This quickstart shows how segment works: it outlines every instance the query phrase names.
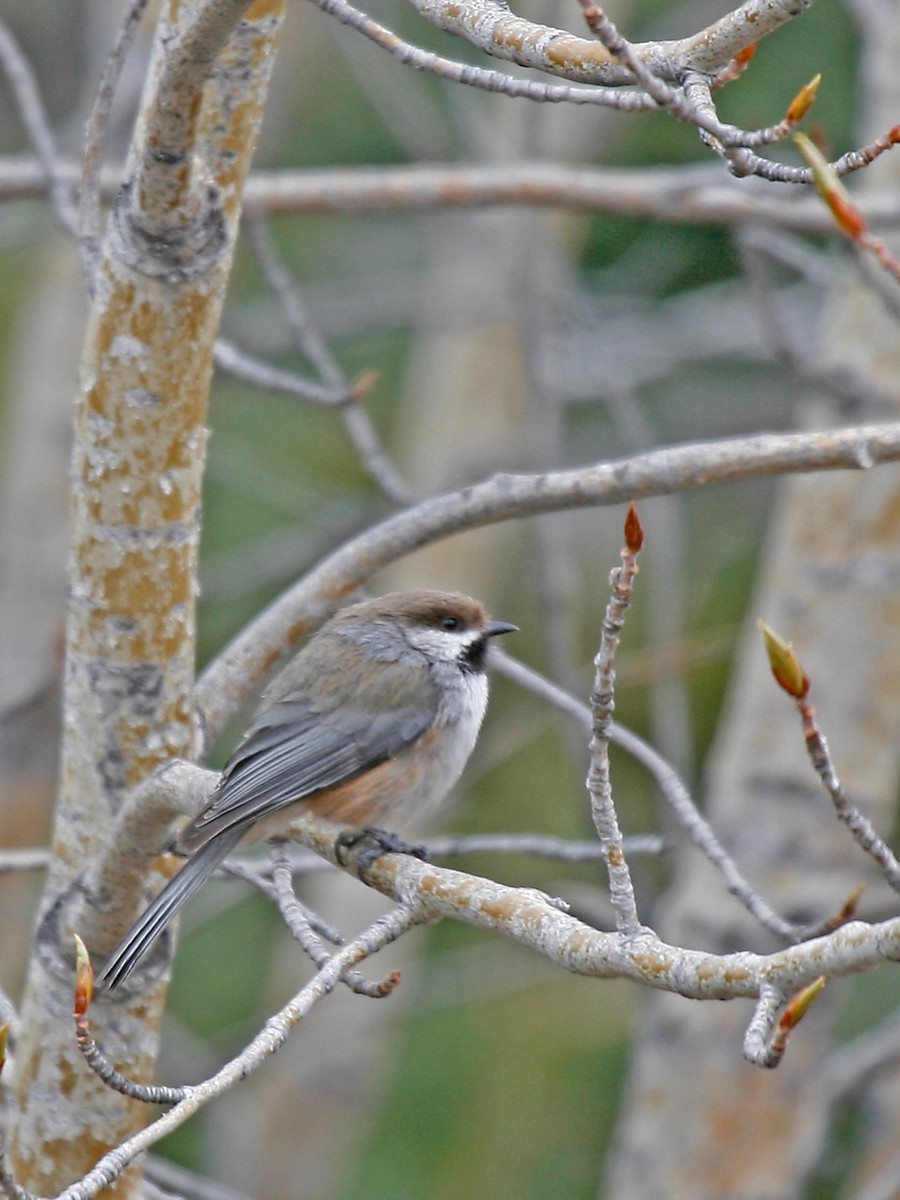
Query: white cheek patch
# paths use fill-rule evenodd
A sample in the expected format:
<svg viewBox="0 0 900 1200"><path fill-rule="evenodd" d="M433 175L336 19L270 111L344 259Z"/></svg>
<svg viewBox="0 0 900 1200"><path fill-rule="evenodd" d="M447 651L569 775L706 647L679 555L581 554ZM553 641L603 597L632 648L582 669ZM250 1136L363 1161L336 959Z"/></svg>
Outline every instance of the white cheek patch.
<svg viewBox="0 0 900 1200"><path fill-rule="evenodd" d="M458 661L468 648L480 640L482 634L476 631L471 631L464 633L434 628L416 628L407 634L409 643L419 650L437 661L450 662Z"/></svg>
<svg viewBox="0 0 900 1200"><path fill-rule="evenodd" d="M463 638L456 632L432 628L418 628L407 634L410 644L428 656L439 661L454 661L458 658L464 643Z"/></svg>

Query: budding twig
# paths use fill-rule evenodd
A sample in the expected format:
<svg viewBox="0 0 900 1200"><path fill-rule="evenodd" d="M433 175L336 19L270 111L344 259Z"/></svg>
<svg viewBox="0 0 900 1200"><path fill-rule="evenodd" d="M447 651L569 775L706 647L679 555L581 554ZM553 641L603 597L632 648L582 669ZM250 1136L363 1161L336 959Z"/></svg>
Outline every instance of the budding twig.
<svg viewBox="0 0 900 1200"><path fill-rule="evenodd" d="M92 1037L87 1013L93 998L94 984L94 974L89 955L82 939L74 933L76 952L76 977L73 1012L77 1045L87 1064L104 1084L123 1095L149 1104L177 1104L185 1097L186 1089L157 1085L143 1085L121 1073L102 1052Z"/></svg>
<svg viewBox="0 0 900 1200"><path fill-rule="evenodd" d="M883 268L900 282L900 260L891 253L884 241L871 233L863 214L841 182L833 165L828 163L813 142L802 133L794 133L794 140L801 155L811 170L813 185L830 210L838 228L850 241L871 253ZM900 128L896 127L877 144L879 152L897 143L900 138Z"/></svg>
<svg viewBox="0 0 900 1200"><path fill-rule="evenodd" d="M772 1068L776 1067L781 1061L786 1051L789 1037L793 1031L806 1014L814 1001L820 995L826 984L825 976L821 976L812 983L792 997L784 1009L772 1037L761 1065Z"/></svg>
<svg viewBox="0 0 900 1200"><path fill-rule="evenodd" d="M785 692L792 697L800 716L808 753L818 776L831 798L837 816L845 824L857 843L877 864L884 878L895 892L900 892L900 862L877 832L869 820L849 798L836 772L828 744L816 721L815 709L808 701L810 683L791 644L784 640L762 621L759 621L774 677Z"/></svg>
<svg viewBox="0 0 900 1200"><path fill-rule="evenodd" d="M273 892L282 916L291 934L318 969L332 957L332 952L322 941L323 936L335 946L343 942L336 931L324 929L316 915L300 902L294 891L290 858L285 842L274 841L270 844ZM381 981L371 981L354 969L349 969L342 975L342 982L355 993L373 998L383 998L390 994L400 982L400 971L392 971Z"/></svg>
<svg viewBox="0 0 900 1200"><path fill-rule="evenodd" d="M642 928L637 913L633 886L623 847L623 840L613 800L610 775L609 750L614 703L615 657L626 612L630 603L634 579L638 573L637 556L643 542L643 532L636 508L631 504L625 522L625 545L621 552L622 563L610 576L611 594L602 625L600 647L594 660L596 675L591 697L593 728L590 745L591 761L587 782L594 824L604 852L610 883L610 896L619 932L632 932Z"/></svg>

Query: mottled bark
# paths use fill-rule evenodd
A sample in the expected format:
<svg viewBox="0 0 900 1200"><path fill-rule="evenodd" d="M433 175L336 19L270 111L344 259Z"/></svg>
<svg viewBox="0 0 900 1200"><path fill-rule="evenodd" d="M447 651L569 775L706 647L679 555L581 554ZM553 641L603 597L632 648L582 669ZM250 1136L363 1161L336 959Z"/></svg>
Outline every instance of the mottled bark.
<svg viewBox="0 0 900 1200"><path fill-rule="evenodd" d="M164 14L126 183L114 206L93 288L94 300L86 336L75 425L61 784L48 886L23 1009L17 1077L19 1107L10 1159L22 1184L49 1194L83 1174L103 1151L144 1123L146 1109L106 1089L80 1060L71 1029L72 979L69 914L75 882L105 839L125 793L169 757L192 756L197 747L193 702L196 578L206 414L213 348L231 262L244 179L255 141L282 15L279 0L237 4L173 3ZM165 988L164 978L126 1003L98 1007L97 1019L109 1050L142 1079L152 1071ZM130 915L142 904L148 881L129 873L125 859L115 896L94 896L93 951L109 950ZM130 1191L134 1180L126 1174L116 1186L120 1194Z"/></svg>

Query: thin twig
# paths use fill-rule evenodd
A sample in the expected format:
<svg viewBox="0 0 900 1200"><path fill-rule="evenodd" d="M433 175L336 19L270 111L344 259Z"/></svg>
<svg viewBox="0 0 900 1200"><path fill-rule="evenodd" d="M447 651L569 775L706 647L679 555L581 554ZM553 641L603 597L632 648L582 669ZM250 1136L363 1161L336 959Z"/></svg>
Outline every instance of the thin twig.
<svg viewBox="0 0 900 1200"><path fill-rule="evenodd" d="M792 699L801 719L805 742L813 767L831 798L837 816L847 827L857 843L877 864L883 876L894 891L900 891L900 863L870 822L850 799L838 778L827 742L816 721L814 708L809 700L810 680L791 642L787 641L764 621L758 620L770 668L777 684Z"/></svg>
<svg viewBox="0 0 900 1200"><path fill-rule="evenodd" d="M280 898L273 875L271 862L256 860L249 861L240 857L233 857L225 860L213 874L213 878L234 880L246 883L255 888L280 908ZM297 899L297 904L303 919L312 930L333 945L342 945L344 940L340 933L319 914ZM292 875L311 873L311 864L318 863L313 869L330 869L329 864L324 863L313 855L291 854L284 843L280 843L284 848L285 859Z"/></svg>
<svg viewBox="0 0 900 1200"><path fill-rule="evenodd" d="M150 1104L176 1104L185 1098L187 1089L162 1085L145 1085L127 1077L114 1066L100 1049L91 1035L89 1022L86 1014L74 1014L76 1041L79 1049L88 1065L105 1085L125 1096Z"/></svg>
<svg viewBox="0 0 900 1200"><path fill-rule="evenodd" d="M130 0L129 4L104 67L86 127L77 226L84 275L89 293L93 293L94 281L100 254L101 228L100 213L102 161L108 140L112 105L124 64L148 0Z"/></svg>
<svg viewBox="0 0 900 1200"><path fill-rule="evenodd" d="M361 33L401 62L418 70L428 71L444 80L501 94L541 102L563 102L609 107L632 112L657 108L652 98L636 92L623 92L614 87L557 85L517 78L499 71L470 66L421 49L405 41L345 0L311 0L319 8L339 21Z"/></svg>
<svg viewBox="0 0 900 1200"><path fill-rule="evenodd" d="M605 859L605 851L596 840L577 841L544 834L485 834L431 839L424 844L429 858L455 858L477 853L522 854L568 863L598 862ZM623 838L623 850L629 854L659 855L669 848L669 841L660 835L648 834Z"/></svg>
<svg viewBox="0 0 900 1200"><path fill-rule="evenodd" d="M767 1060L771 1041L777 1022L779 1009L784 1002L785 994L783 989L767 982L760 989L754 1011L745 1033L743 1052L748 1061L758 1065L768 1065Z"/></svg>
<svg viewBox="0 0 900 1200"><path fill-rule="evenodd" d="M635 932L641 925L637 911L633 884L623 848L623 840L613 798L609 760L610 732L614 707L615 658L627 610L631 601L634 580L638 572L637 558L644 536L633 504L628 511L625 524L625 545L621 552L622 563L610 576L610 597L601 626L600 646L594 660L596 671L594 684L591 692L592 732L590 743L591 760L587 781L592 817L604 854L610 885L610 900L615 914L617 930L626 934Z"/></svg>
<svg viewBox="0 0 900 1200"><path fill-rule="evenodd" d="M296 347L312 365L327 388L334 394L341 394L348 399L340 411L348 433L363 463L373 480L392 503L402 505L409 504L414 497L386 455L372 422L354 394L354 390L317 327L294 282L271 241L264 221L257 217L244 222L248 237L268 283L277 298Z"/></svg>
<svg viewBox="0 0 900 1200"><path fill-rule="evenodd" d="M691 117L691 109L681 88L673 88L649 68L600 7L591 0L580 0L586 23L603 45L617 61L627 68L634 80L640 85L659 107L669 111L674 115L686 120Z"/></svg>
<svg viewBox="0 0 900 1200"><path fill-rule="evenodd" d="M800 714L807 748L813 767L831 798L836 814L849 830L857 844L874 860L886 881L894 891L900 893L900 863L869 820L847 794L836 772L827 741L817 723L814 708L805 696L794 699L797 709Z"/></svg>
<svg viewBox="0 0 900 1200"><path fill-rule="evenodd" d="M309 909L300 902L293 889L290 860L283 842L273 841L270 846L273 889L280 912L292 936L319 969L332 957L333 950L324 945L316 930ZM342 977L342 981L349 989L357 994L378 999L386 998L400 982L399 972L393 971L380 981L371 981L356 970L347 970ZM333 946L343 941L338 934L327 935Z"/></svg>
<svg viewBox="0 0 900 1200"><path fill-rule="evenodd" d="M70 234L77 231L77 216L70 185L60 170L56 147L39 88L32 68L6 23L0 20L0 59L24 128L47 180L51 201L59 221Z"/></svg>
<svg viewBox="0 0 900 1200"><path fill-rule="evenodd" d="M29 871L46 869L50 862L51 857L49 849L40 847L16 848L0 850L0 874L10 873L20 871Z"/></svg>
<svg viewBox="0 0 900 1200"><path fill-rule="evenodd" d="M337 389L315 382L297 374L272 365L246 352L227 339L219 338L215 344L214 359L217 368L237 379L261 389L283 393L321 407L339 407L348 403L352 398L352 387L348 385Z"/></svg>
<svg viewBox="0 0 900 1200"><path fill-rule="evenodd" d="M289 844L283 840L273 839L268 844L270 877L269 891L296 940L300 941L295 932L291 922L295 917L302 926L301 934L313 933L326 940L334 947L343 945L344 939L337 929L327 924L322 917L298 898L293 887L293 879L295 872L295 858L290 852ZM320 967L324 961L324 956L320 961L312 960ZM331 953L322 951L325 957Z"/></svg>

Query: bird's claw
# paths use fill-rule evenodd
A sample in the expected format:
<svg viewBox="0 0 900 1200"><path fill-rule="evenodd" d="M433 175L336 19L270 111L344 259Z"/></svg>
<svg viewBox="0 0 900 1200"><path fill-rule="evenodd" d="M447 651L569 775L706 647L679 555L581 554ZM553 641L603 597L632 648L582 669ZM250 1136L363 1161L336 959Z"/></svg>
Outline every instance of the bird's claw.
<svg viewBox="0 0 900 1200"><path fill-rule="evenodd" d="M367 827L357 830L346 830L335 839L335 855L339 864L346 867L354 863L357 875L361 878L382 855L391 853L404 854L427 861L427 851L424 846L408 843L392 832L372 827Z"/></svg>

